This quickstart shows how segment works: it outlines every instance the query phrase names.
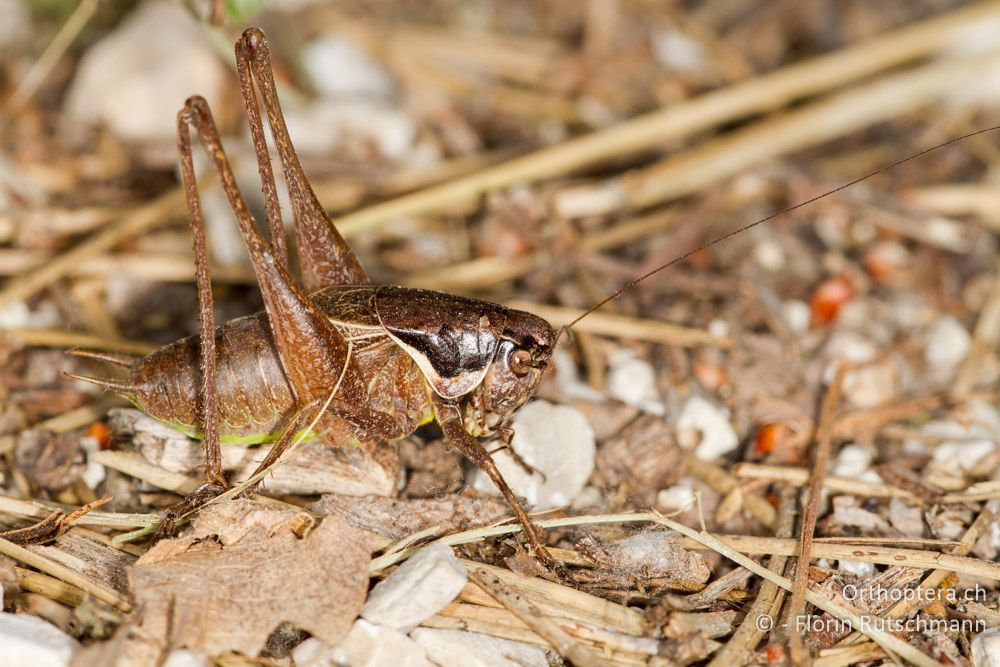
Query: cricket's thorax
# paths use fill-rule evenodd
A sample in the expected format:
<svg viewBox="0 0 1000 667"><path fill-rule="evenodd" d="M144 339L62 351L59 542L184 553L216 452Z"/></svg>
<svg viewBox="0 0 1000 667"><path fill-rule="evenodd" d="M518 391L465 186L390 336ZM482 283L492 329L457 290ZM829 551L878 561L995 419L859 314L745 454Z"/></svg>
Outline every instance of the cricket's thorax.
<svg viewBox="0 0 1000 667"><path fill-rule="evenodd" d="M216 329L217 385L219 401L220 432L224 441L251 444L275 440L298 406L292 388L282 367L266 314L259 313L227 322ZM404 436L432 418L428 382L411 356L398 346L378 323L373 303L376 287L332 287L312 295L313 300L351 345L350 363L365 385L367 395L350 398L396 419ZM167 346L134 363L129 382L139 389L130 399L143 411L196 438L204 433L196 407L201 386L198 336L190 336ZM321 434L330 444L355 445L365 438L353 425L334 417L325 420Z"/></svg>

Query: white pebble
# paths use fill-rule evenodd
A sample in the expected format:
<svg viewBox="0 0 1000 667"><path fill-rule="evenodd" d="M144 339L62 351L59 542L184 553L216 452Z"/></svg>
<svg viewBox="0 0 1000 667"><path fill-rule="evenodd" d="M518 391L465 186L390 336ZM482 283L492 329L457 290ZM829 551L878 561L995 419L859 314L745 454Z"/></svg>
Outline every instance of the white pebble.
<svg viewBox="0 0 1000 667"><path fill-rule="evenodd" d="M460 665L464 667L548 667L549 663L545 651L538 647L481 634L454 630L420 628L413 631L410 635L424 650L429 658L436 663L443 666Z"/></svg>
<svg viewBox="0 0 1000 667"><path fill-rule="evenodd" d="M296 667L339 667L346 664L352 667L432 667L423 650L410 638L394 629L372 624L359 618L354 624L349 634L335 647L331 647L314 638L307 639L291 653Z"/></svg>
<svg viewBox="0 0 1000 667"><path fill-rule="evenodd" d="M669 70L684 72L691 72L701 70L706 65L706 56L703 46L683 33L673 28L666 28L653 35L652 42L654 52L659 63Z"/></svg>
<svg viewBox="0 0 1000 667"><path fill-rule="evenodd" d="M954 473L971 470L984 457L994 451L1000 441L1000 415L994 407L986 402L973 400L966 403L961 414L956 415L956 419L935 420L924 425L921 432L943 440L932 448L933 461L939 466Z"/></svg>
<svg viewBox="0 0 1000 667"><path fill-rule="evenodd" d="M90 460L90 455L96 452L100 451L100 444L95 437L82 437L79 444L87 456L87 463L82 478L85 484L91 489L95 489L106 477L106 468L101 464Z"/></svg>
<svg viewBox="0 0 1000 667"><path fill-rule="evenodd" d="M217 106L231 75L197 21L180 4L169 2L141 2L128 18L109 35L85 51L67 95L64 113L65 131L72 133L103 123L117 138L141 150L143 156L150 164L173 165L176 161L176 115L187 97L195 93L204 96L211 105Z"/></svg>
<svg viewBox="0 0 1000 667"><path fill-rule="evenodd" d="M693 490L689 485L682 483L669 487L658 492L656 499L656 508L662 512L670 512L683 511L694 506L695 500L695 495Z"/></svg>
<svg viewBox="0 0 1000 667"><path fill-rule="evenodd" d="M553 207L556 213L562 218L576 218L606 214L621 209L627 196L626 192L620 183L610 182L606 184L571 187L561 190L554 196Z"/></svg>
<svg viewBox="0 0 1000 667"><path fill-rule="evenodd" d="M10 303L0 309L0 328L24 328L27 324L30 313L27 302L19 300Z"/></svg>
<svg viewBox="0 0 1000 667"><path fill-rule="evenodd" d="M727 338L730 334L730 329L729 325L725 320L719 319L714 319L709 322L707 329L710 335L717 338Z"/></svg>
<svg viewBox="0 0 1000 667"><path fill-rule="evenodd" d="M383 157L401 159L414 145L417 129L413 119L401 111L381 104L362 100L333 102L320 100L305 109L286 111L286 121L291 139L301 150L303 154L324 154L354 150L368 152L369 146L374 146Z"/></svg>
<svg viewBox="0 0 1000 667"><path fill-rule="evenodd" d="M878 354L878 350L875 344L860 334L850 330L838 330L829 340L824 349L824 355L830 358L854 364L863 364L873 361Z"/></svg>
<svg viewBox="0 0 1000 667"><path fill-rule="evenodd" d="M884 480L878 475L879 474L870 468L858 477L858 481L870 483L875 484L883 484Z"/></svg>
<svg viewBox="0 0 1000 667"><path fill-rule="evenodd" d="M939 318L931 325L927 335L927 342L924 352L925 360L932 370L942 377L950 376L959 363L965 358L971 345L971 336L964 326L953 317L947 315Z"/></svg>
<svg viewBox="0 0 1000 667"><path fill-rule="evenodd" d="M806 302L799 300L787 300L782 304L781 313L782 318L792 334L800 335L805 334L809 329L811 318L811 312L810 307Z"/></svg>
<svg viewBox="0 0 1000 667"><path fill-rule="evenodd" d="M1000 667L1000 628L990 628L978 634L972 639L971 646L971 652L972 662L974 667Z"/></svg>
<svg viewBox="0 0 1000 667"><path fill-rule="evenodd" d="M968 441L950 441L940 442L934 449L933 457L934 461L944 464L949 470L953 470L956 463L962 471L971 471L981 459L992 452L997 447L994 442L987 440L970 440Z"/></svg>
<svg viewBox="0 0 1000 667"><path fill-rule="evenodd" d="M105 466L99 463L88 460L81 478L90 490L96 489L99 484L105 480L107 475Z"/></svg>
<svg viewBox="0 0 1000 667"><path fill-rule="evenodd" d="M786 261L784 249L775 239L767 238L755 244L753 252L754 259L758 265L770 272L777 273L783 269Z"/></svg>
<svg viewBox="0 0 1000 667"><path fill-rule="evenodd" d="M167 659L163 662L161 667L210 667L211 663L203 656L193 651L184 649L175 649L168 655Z"/></svg>
<svg viewBox="0 0 1000 667"><path fill-rule="evenodd" d="M599 402L604 400L604 395L580 379L577 367L570 354L560 347L554 351L552 358L556 370L555 381L560 393L568 398L575 399L581 399L593 402Z"/></svg>
<svg viewBox="0 0 1000 667"><path fill-rule="evenodd" d="M588 509L602 508L606 500L606 492L594 486L586 486L574 499L570 507L572 510L584 513Z"/></svg>
<svg viewBox="0 0 1000 667"><path fill-rule="evenodd" d="M629 349L620 349L609 357L609 369L606 382L606 388L608 395L624 403L641 409L652 414L661 415L665 414L665 407L660 399L654 370L649 363L637 357Z"/></svg>
<svg viewBox="0 0 1000 667"><path fill-rule="evenodd" d="M866 254L866 261L875 262L892 270L906 266L910 260L909 252L905 246L897 241L880 241L871 247L871 248Z"/></svg>
<svg viewBox="0 0 1000 667"><path fill-rule="evenodd" d="M467 580L467 571L448 546L441 543L432 543L405 562L387 578L375 586L361 612L361 616L372 623L406 631L410 630L448 605L463 589Z"/></svg>
<svg viewBox="0 0 1000 667"><path fill-rule="evenodd" d="M838 569L843 572L859 576L866 577L875 575L875 566L871 563L846 560L838 560Z"/></svg>
<svg viewBox="0 0 1000 667"><path fill-rule="evenodd" d="M877 363L870 364L846 373L843 382L843 392L846 398L853 406L861 408L872 408L891 403L896 393L897 375L895 368L891 360L884 360Z"/></svg>
<svg viewBox="0 0 1000 667"><path fill-rule="evenodd" d="M24 301L13 301L0 309L0 329L29 328L51 328L57 325L60 319L60 315L52 303L48 301L43 302L36 310L32 311Z"/></svg>
<svg viewBox="0 0 1000 667"><path fill-rule="evenodd" d="M0 667L63 667L68 665L79 648L78 642L51 624L33 615L6 613L0 612Z"/></svg>
<svg viewBox="0 0 1000 667"><path fill-rule="evenodd" d="M543 400L536 400L523 407L517 414L512 424L515 433L512 442L513 449L526 463L537 471L530 474L505 449L493 456L497 466L515 494L522 496L535 508L540 509L567 505L582 491L594 468L596 451L595 435L583 413L571 406L555 405ZM485 492L498 493L490 479L480 472L475 479L475 488Z"/></svg>
<svg viewBox="0 0 1000 667"><path fill-rule="evenodd" d="M890 501L888 516L890 524L905 536L917 538L922 537L924 532L923 510L918 506L911 507L905 502L894 496Z"/></svg>
<svg viewBox="0 0 1000 667"><path fill-rule="evenodd" d="M326 36L309 43L303 49L301 55L303 67L317 91L323 96L334 99L351 98L389 98L395 93L395 87L389 74L374 60L350 42L335 36Z"/></svg>
<svg viewBox="0 0 1000 667"><path fill-rule="evenodd" d="M713 460L735 449L738 445L738 437L729 421L727 413L702 397L693 396L686 401L676 422L679 444L686 449L695 448L695 455L701 460Z"/></svg>
<svg viewBox="0 0 1000 667"><path fill-rule="evenodd" d="M943 217L923 218L922 225L922 233L930 240L927 242L937 245L949 247L952 252L963 253L973 252L972 244L967 237L966 224L954 219ZM967 85L962 88L969 88Z"/></svg>
<svg viewBox="0 0 1000 667"><path fill-rule="evenodd" d="M856 444L848 444L841 448L832 467L832 475L856 480L870 468L873 458L871 451L866 447Z"/></svg>

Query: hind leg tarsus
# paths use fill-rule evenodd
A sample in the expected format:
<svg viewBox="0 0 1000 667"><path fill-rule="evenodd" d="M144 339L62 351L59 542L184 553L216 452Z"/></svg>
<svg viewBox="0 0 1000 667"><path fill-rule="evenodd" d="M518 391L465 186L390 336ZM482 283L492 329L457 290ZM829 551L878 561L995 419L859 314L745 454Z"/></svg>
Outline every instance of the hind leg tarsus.
<svg viewBox="0 0 1000 667"><path fill-rule="evenodd" d="M223 492L225 488L207 480L201 484L181 501L167 508L153 536L153 542L174 536L177 524L183 517L202 506L210 500Z"/></svg>

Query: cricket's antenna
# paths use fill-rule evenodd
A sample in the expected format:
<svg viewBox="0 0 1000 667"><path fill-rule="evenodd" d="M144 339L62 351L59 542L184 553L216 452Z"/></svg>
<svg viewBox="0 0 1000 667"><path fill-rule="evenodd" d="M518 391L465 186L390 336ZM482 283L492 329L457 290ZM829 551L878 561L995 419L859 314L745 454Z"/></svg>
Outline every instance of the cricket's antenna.
<svg viewBox="0 0 1000 667"><path fill-rule="evenodd" d="M557 336L557 341L565 331L570 329L587 316L652 276L688 258L697 253L749 230L759 225L825 198L912 160L950 145L973 137L1000 129L1000 125L995 125L987 128L974 131L928 148L892 163L821 194L762 218L686 252L634 279L612 293L607 297L591 307L568 324L561 328Z"/></svg>

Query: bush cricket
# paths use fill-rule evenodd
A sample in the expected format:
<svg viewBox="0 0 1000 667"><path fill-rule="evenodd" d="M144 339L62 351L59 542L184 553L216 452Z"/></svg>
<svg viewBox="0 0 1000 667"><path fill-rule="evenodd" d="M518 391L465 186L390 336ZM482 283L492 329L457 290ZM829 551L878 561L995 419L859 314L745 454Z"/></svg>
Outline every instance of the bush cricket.
<svg viewBox="0 0 1000 667"><path fill-rule="evenodd" d="M79 351L74 353L129 367L127 382L74 376L118 392L148 414L204 441L206 480L189 498L168 510L158 532L167 535L180 515L229 487L221 464L220 443L223 439L249 444L274 442L257 472L268 469L303 430L341 446L359 445L374 439L399 440L431 420L437 421L448 443L469 458L493 480L522 524L537 557L548 566L554 565L537 529L476 436L503 433L508 419L532 394L546 368L557 337L551 326L538 316L482 301L418 289L372 285L361 265L316 198L291 143L278 100L266 38L260 29L248 29L236 44L237 68L262 182L270 240L263 238L237 185L206 101L195 95L178 114L178 142L182 181L187 197L196 261L201 333L170 344L141 359ZM204 144L236 218L263 295L266 311L215 326L204 223L193 164L192 130ZM257 95L259 91L291 197L302 286L291 277L276 189Z"/></svg>
<svg viewBox="0 0 1000 667"><path fill-rule="evenodd" d="M315 196L292 145L277 96L267 41L261 30L248 29L235 44L237 68L264 194L269 240L265 240L237 186L209 108L203 97L190 97L178 115L178 146L195 252L201 331L139 359L80 350L72 353L128 367L129 379L120 381L73 375L121 394L147 414L203 441L206 481L185 500L167 510L157 535L169 535L179 517L229 487L221 464L220 441L272 445L257 472L268 469L300 435L318 436L333 446L361 445L374 439L399 440L427 422L437 421L448 443L475 463L496 485L521 524L535 556L549 568L557 567L537 528L477 437L497 434L509 437L508 421L532 395L547 367L560 334L540 317L491 303L440 292L373 284ZM265 311L215 326L205 231L193 160L192 131L199 137L211 159L247 247L265 304ZM259 93L288 187L294 222L294 236L301 272L301 287L292 276L258 97ZM646 279L700 251L784 214L963 137L911 156L847 184L733 231L634 279L585 312L564 329Z"/></svg>

